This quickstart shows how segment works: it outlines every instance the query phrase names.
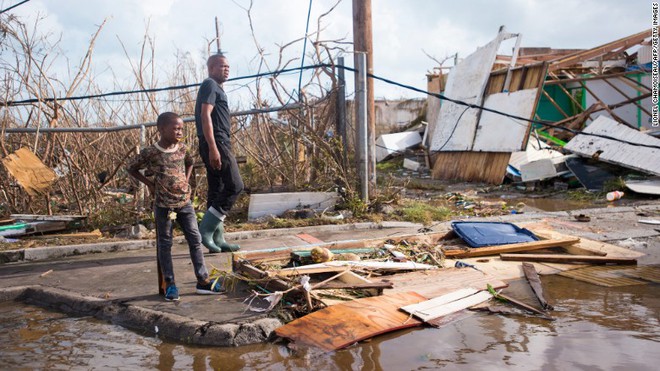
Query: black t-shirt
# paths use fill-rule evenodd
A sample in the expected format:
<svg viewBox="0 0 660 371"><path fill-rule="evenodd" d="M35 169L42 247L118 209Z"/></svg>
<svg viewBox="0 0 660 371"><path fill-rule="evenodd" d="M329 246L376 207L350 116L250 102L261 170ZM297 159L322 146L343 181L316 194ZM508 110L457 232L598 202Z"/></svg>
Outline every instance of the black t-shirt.
<svg viewBox="0 0 660 371"><path fill-rule="evenodd" d="M202 128L201 113L202 103L212 104L214 108L211 113L213 131L216 142L221 141L229 142L231 129L231 124L227 96L221 86L216 81L211 78L207 78L202 83L199 89L196 101L195 110L195 120L197 132L200 141L206 141Z"/></svg>

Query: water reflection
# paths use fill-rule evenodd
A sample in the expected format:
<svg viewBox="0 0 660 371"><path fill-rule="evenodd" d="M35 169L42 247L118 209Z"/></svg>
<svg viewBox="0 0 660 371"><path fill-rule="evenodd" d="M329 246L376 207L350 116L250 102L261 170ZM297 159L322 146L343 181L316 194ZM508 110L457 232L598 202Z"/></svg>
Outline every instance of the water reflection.
<svg viewBox="0 0 660 371"><path fill-rule="evenodd" d="M187 346L164 342L157 338L147 337L89 318L71 318L37 308L14 303L0 303L0 369L88 369L94 367L106 369L265 370L349 370L474 369L609 369L652 370L660 360L660 292L655 284L617 288L604 288L561 277L542 277L547 296L553 298L555 322L524 315L507 316L478 313L438 329L428 328L411 329L381 336L371 341L358 344L341 351L325 353L315 349L299 348L292 350L281 344L263 344L234 348L215 348ZM524 282L513 283L508 293L531 304L531 293Z"/></svg>

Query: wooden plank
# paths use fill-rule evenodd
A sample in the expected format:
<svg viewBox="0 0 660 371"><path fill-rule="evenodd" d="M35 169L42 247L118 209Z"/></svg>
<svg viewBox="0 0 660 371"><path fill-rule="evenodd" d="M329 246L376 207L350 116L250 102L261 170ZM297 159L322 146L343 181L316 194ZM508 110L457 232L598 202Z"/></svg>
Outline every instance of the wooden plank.
<svg viewBox="0 0 660 371"><path fill-rule="evenodd" d="M446 257L455 258L477 257L480 256L497 255L503 253L530 251L542 249L550 247L561 247L575 244L581 241L576 237L567 237L569 238L536 241L521 243L473 248L466 252L461 250L449 250L445 252Z"/></svg>
<svg viewBox="0 0 660 371"><path fill-rule="evenodd" d="M582 238L578 244L563 247L568 253L576 255L606 255L612 257L640 257L646 254L604 242ZM551 223L560 222L550 219L543 222L521 223L520 226L528 229L541 238L556 239L566 238L571 236L553 230L547 223Z"/></svg>
<svg viewBox="0 0 660 371"><path fill-rule="evenodd" d="M76 221L87 219L87 216L83 215L49 215L27 214L11 214L10 217L17 220L28 221L63 221L67 222Z"/></svg>
<svg viewBox="0 0 660 371"><path fill-rule="evenodd" d="M384 294L401 292L414 291L429 298L437 297L464 288L472 288L480 290L485 290L489 284L496 288L502 288L508 285L495 276L486 274L473 269L445 268L442 269L405 273L382 277L378 279L371 279L375 282L380 281L394 283L394 288L384 290Z"/></svg>
<svg viewBox="0 0 660 371"><path fill-rule="evenodd" d="M519 307L531 312L542 315L543 316L547 316L547 314L542 311L527 304L509 296L500 293L495 296L502 299L503 299Z"/></svg>
<svg viewBox="0 0 660 371"><path fill-rule="evenodd" d="M539 302L544 310L552 310L553 308L547 301L544 296L543 289L539 276L533 264L525 262L522 265L525 276Z"/></svg>
<svg viewBox="0 0 660 371"><path fill-rule="evenodd" d="M438 304L426 302L420 303L424 309L419 309L414 306L408 306L401 308L407 312L421 319L425 322L431 321L437 318L457 312L482 303L492 298L492 295L488 292L484 291L480 291L476 293L456 299L444 299L444 297L451 296L450 294L437 298L439 299ZM448 302L442 302L445 300L451 300Z"/></svg>
<svg viewBox="0 0 660 371"><path fill-rule="evenodd" d="M332 281L318 286L318 289L378 289L393 288L393 283L389 282L381 282L359 283L348 283Z"/></svg>
<svg viewBox="0 0 660 371"><path fill-rule="evenodd" d="M651 37L651 29L648 29L641 32L591 49L577 52L569 55L560 57L552 61L550 67L550 71L555 71L608 53L618 49L626 49L638 44Z"/></svg>
<svg viewBox="0 0 660 371"><path fill-rule="evenodd" d="M400 307L424 301L426 298L414 292L407 292L357 299L349 302L337 304L320 310L295 320L275 330L276 335L291 340L298 344L313 346L329 351L343 348L356 342L389 332L411 327L419 326L423 323L398 310Z"/></svg>
<svg viewBox="0 0 660 371"><path fill-rule="evenodd" d="M463 288L420 303L414 304L400 308L402 310L409 313L413 314L417 311L423 312L431 310L436 307L470 296L475 294L481 290L470 288Z"/></svg>
<svg viewBox="0 0 660 371"><path fill-rule="evenodd" d="M302 240L311 244L321 243L325 242L315 237L305 233L301 233L296 235L296 237L300 238Z"/></svg>
<svg viewBox="0 0 660 371"><path fill-rule="evenodd" d="M517 261L540 262L563 263L579 263L602 264L612 264L635 265L637 264L637 258L619 257L585 256L586 255L570 255L548 254L501 254L500 257L503 261Z"/></svg>
<svg viewBox="0 0 660 371"><path fill-rule="evenodd" d="M340 272L345 270L347 268L340 266L330 266L323 264L312 264L310 265L302 266L277 270L269 271L267 272L269 277L276 277L274 276L286 277L302 275L323 273Z"/></svg>

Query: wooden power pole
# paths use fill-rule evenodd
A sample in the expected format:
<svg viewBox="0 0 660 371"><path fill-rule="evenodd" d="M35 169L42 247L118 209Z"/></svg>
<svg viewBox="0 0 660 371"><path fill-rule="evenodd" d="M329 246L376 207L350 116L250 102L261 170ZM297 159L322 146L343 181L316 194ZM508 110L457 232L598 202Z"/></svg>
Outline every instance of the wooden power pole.
<svg viewBox="0 0 660 371"><path fill-rule="evenodd" d="M366 53L367 73L373 74L373 47L371 5L371 0L353 0L352 4L353 10L353 33L354 51ZM374 99L373 78L367 77L367 134L368 156L368 170L369 196L374 197L376 188L376 176L375 145L376 141L375 134L375 114ZM358 55L354 54L354 66L358 66Z"/></svg>

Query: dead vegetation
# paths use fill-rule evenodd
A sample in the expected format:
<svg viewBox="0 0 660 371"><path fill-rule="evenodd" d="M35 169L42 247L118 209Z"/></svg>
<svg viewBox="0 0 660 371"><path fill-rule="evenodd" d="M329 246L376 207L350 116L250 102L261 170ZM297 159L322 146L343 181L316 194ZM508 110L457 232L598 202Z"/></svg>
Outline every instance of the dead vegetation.
<svg viewBox="0 0 660 371"><path fill-rule="evenodd" d="M186 117L193 115L196 86L159 92L139 92L114 96L90 97L102 93L91 68L95 41L103 28L103 24L91 35L86 54L79 64L67 71L71 79L61 79L63 66L69 62L58 48L57 36L40 33L40 20L28 26L13 16L5 16L1 24L4 50L0 62L4 80L0 93L4 108L0 119L2 134L0 149L3 158L24 146L36 155L48 167L54 169L59 176L47 193L34 197L26 193L3 168L0 177L0 201L2 213L59 214L90 215L91 227L106 227L148 219L149 202L140 203L140 190L124 171L127 159L134 155L141 144L148 145L156 136L155 128L147 125L142 129L131 125L153 122L160 111L175 111ZM343 144L334 134L336 78L334 68L322 67L302 73L300 89L293 89L283 81L288 77L275 74L248 81L246 86L254 97L249 108L254 112L280 106L295 107L272 114L252 113L234 117L236 155L247 158L241 168L249 191L297 190L326 190L341 187L348 198L352 197L355 175L342 156ZM154 58L156 46L147 26L138 60L134 60L125 52L133 72L132 82L125 86L115 83L114 90L129 91L154 89L162 85ZM324 40L321 35L323 17L333 10L334 5L316 21L318 29L309 36L310 49L305 57L305 65L334 64L331 54L341 50L342 40ZM182 53L167 74L167 86L179 86L200 82L206 76L201 63ZM293 68L301 58L285 59L285 51L305 40L294 40L278 47L279 56L274 63L255 35L254 40L258 73ZM195 178L194 195L203 206L206 193L202 167ZM186 125L185 142L196 154L196 136L193 123ZM246 9L246 17L251 24L251 5ZM17 132L17 129L32 129L34 132ZM73 97L87 97L83 99L66 100ZM56 132L43 132L45 128Z"/></svg>

